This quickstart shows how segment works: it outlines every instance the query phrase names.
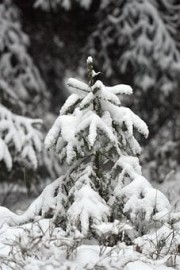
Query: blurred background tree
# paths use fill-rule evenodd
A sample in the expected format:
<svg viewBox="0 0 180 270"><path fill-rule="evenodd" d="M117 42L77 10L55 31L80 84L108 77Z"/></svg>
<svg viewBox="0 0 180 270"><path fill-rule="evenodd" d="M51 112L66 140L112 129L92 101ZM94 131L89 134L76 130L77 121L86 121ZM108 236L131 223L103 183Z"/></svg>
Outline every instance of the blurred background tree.
<svg viewBox="0 0 180 270"><path fill-rule="evenodd" d="M30 44L29 36L23 32L20 11L12 0L4 0L0 5L0 182L13 182L22 185L22 181L26 181L24 184L29 191L32 184L43 178L45 180L49 177L56 177L56 163L54 159L50 159L43 146L43 133L45 134L46 125L42 125L43 121L35 118L43 118L44 112L48 115L49 107L48 99L49 95L45 84L36 65L28 51Z"/></svg>

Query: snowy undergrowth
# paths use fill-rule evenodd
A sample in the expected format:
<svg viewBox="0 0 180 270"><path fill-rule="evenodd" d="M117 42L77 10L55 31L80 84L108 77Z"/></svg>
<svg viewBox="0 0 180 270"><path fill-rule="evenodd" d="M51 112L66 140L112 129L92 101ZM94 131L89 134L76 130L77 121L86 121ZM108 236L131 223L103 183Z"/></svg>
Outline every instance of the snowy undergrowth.
<svg viewBox="0 0 180 270"><path fill-rule="evenodd" d="M6 270L11 269L18 270L22 269L29 270L36 269L34 270L67 269L71 270L92 269L119 269L132 270L136 269L151 270L155 269L162 270L171 269L180 262L180 258L176 255L167 255L162 258L158 258L157 260L153 260L141 252L138 245L128 246L123 243L119 242L116 246L112 247L100 245L94 240L88 241L86 239L75 237L66 237L66 233L61 229L55 227L51 220L47 219L38 219L38 220L20 227L9 227L5 225L1 228L0 241L0 268ZM148 244L145 248L149 248Z"/></svg>
<svg viewBox="0 0 180 270"><path fill-rule="evenodd" d="M180 247L179 228L180 213L174 213L173 209L165 195L153 187L142 174L138 156L141 152L141 148L135 136L137 132L147 137L149 132L146 123L128 108L122 106L120 100L121 95L129 95L133 93L131 87L126 85L118 85L111 87L107 87L100 81L95 78L100 74L93 71L93 61L90 56L87 60L89 81L88 85L75 79L69 79L68 85L73 93L64 104L57 119L46 137L45 144L48 149L55 148L61 163L67 167L66 173L45 188L41 194L22 215L18 215L3 207L0 208L0 225L2 233L1 245L6 245L6 255L2 258L7 266L16 269L68 269L133 269L137 267L144 269L166 269L165 265L174 267L178 267ZM52 223L46 227L47 232L43 232L42 226L48 222ZM4 236L10 234L6 243ZM40 236L35 230L39 226ZM10 258L6 256L10 250ZM21 236L16 235L20 232Z"/></svg>

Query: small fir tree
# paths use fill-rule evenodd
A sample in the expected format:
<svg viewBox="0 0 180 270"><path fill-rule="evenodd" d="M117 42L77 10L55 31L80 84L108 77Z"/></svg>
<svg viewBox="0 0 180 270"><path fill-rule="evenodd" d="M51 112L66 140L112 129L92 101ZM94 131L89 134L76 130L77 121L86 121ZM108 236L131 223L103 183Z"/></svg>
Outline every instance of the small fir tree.
<svg viewBox="0 0 180 270"><path fill-rule="evenodd" d="M40 215L53 217L55 224L62 227L68 235L74 235L78 237L88 238L93 237L106 244L113 245L119 240L129 243L132 241L134 236L143 235L149 230L149 220L153 222L150 224L151 230L154 223L157 227L157 221L167 214L169 210L169 202L163 194L152 187L148 181L141 175L141 169L137 155L140 154L141 148L134 135L135 130L146 137L148 136L148 129L145 123L128 108L122 106L119 99L121 95L128 95L132 94L132 90L130 86L126 85L118 85L111 87L106 87L101 81L96 79L99 74L93 70L93 61L91 57L87 59L89 80L88 85L76 79L69 79L68 84L73 93L67 100L61 110L60 115L49 132L45 140L45 144L48 149L55 147L57 153L62 164L66 164L68 167L66 173L44 189L39 198L37 198L25 213L21 216L11 218L10 224L21 223Z"/></svg>

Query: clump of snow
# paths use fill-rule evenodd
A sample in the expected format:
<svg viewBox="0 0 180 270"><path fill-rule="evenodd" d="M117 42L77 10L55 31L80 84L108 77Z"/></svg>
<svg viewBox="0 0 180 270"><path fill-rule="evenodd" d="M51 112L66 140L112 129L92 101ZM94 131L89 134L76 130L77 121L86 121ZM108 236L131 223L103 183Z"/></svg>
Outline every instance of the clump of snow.
<svg viewBox="0 0 180 270"><path fill-rule="evenodd" d="M76 93L81 96L81 95L85 96L84 95L89 92L89 88L87 84L85 84L85 83L73 78L69 78L68 81L68 83L67 84L70 89L70 91L73 91L76 95Z"/></svg>
<svg viewBox="0 0 180 270"><path fill-rule="evenodd" d="M90 55L87 59L87 64L92 64L93 62L93 60L91 56Z"/></svg>
<svg viewBox="0 0 180 270"><path fill-rule="evenodd" d="M99 224L103 221L107 221L107 219L109 215L109 208L106 204L104 200L100 197L98 193L89 187L91 186L85 185L87 186L84 186L74 194L74 202L69 209L67 215L71 226L75 226L78 227L77 223L80 223L80 230L82 231L83 235L87 234L89 230L89 224L90 220L95 224Z"/></svg>

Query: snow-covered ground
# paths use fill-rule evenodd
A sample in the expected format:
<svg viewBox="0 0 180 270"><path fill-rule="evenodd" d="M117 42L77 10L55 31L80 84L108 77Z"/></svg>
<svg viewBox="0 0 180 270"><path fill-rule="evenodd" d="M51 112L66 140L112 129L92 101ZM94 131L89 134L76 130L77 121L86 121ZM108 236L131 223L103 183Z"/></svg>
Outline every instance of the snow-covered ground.
<svg viewBox="0 0 180 270"><path fill-rule="evenodd" d="M133 246L127 246L123 243L119 243L116 247L104 247L96 244L95 240L88 243L86 241L77 247L72 245L73 241L64 237L64 232L60 229L54 228L50 220L42 219L33 223L29 223L20 227L9 227L5 224L0 230L0 261L1 269L6 270L14 269L37 270L46 269L44 270L63 269L61 270L69 269L73 270L90 269L106 269L110 270L113 269L136 270L169 270L175 268L170 266L175 262L176 264L176 269L180 269L177 264L180 263L180 257L166 256L162 259L154 260L148 258L139 252L137 252Z"/></svg>

